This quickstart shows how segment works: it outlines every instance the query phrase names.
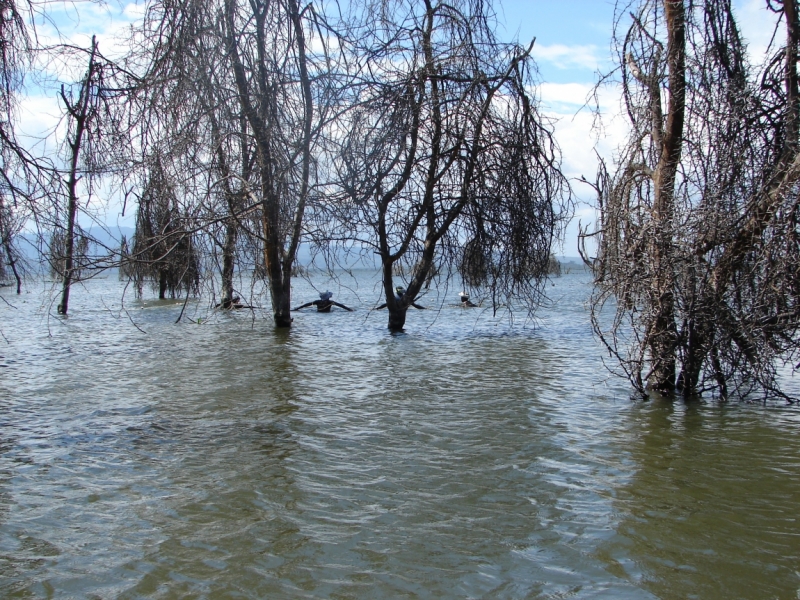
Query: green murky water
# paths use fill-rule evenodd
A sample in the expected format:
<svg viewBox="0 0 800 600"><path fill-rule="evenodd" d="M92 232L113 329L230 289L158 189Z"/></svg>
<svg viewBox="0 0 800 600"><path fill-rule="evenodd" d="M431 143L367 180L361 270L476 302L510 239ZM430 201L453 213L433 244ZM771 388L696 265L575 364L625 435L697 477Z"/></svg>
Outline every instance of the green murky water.
<svg viewBox="0 0 800 600"><path fill-rule="evenodd" d="M590 281L584 273L564 275L548 290L555 303L532 320L455 306L456 298L424 298L432 310L409 313L405 335L385 331L385 313L368 311L378 300L372 273L357 273L355 280L345 277L334 298L357 312L300 312L290 333L273 331L266 313L215 314L190 301L184 323L174 324L183 303L120 301L123 288L116 280L96 280L75 291L68 320L47 316L38 291L18 298L3 288L0 303L0 447L0 597L15 598L797 598L800 585L800 411L784 406L642 403L629 401L627 386L606 372L584 308ZM298 304L317 297L309 283L298 279L294 294Z"/></svg>

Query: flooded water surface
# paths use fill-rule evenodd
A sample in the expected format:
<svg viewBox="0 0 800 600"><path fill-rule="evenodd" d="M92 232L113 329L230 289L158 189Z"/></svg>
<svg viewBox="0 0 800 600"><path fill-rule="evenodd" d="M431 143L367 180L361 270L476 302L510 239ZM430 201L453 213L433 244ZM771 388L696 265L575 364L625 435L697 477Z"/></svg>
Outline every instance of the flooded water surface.
<svg viewBox="0 0 800 600"><path fill-rule="evenodd" d="M548 290L553 303L531 318L457 306L457 296L421 299L430 310L409 312L405 334L388 334L385 313L368 310L379 302L373 273L356 274L337 285L324 279L296 280L296 304L313 300L326 285L355 313L298 311L292 331L275 331L265 310L213 313L204 302L188 302L181 323L175 324L184 302L134 301L114 279L92 281L74 290L68 319L56 318L38 286L19 297L3 288L0 303L0 517L0 597L15 598L800 598L800 412L791 406L631 401L627 384L608 375L584 305L591 281L583 272L563 275Z"/></svg>

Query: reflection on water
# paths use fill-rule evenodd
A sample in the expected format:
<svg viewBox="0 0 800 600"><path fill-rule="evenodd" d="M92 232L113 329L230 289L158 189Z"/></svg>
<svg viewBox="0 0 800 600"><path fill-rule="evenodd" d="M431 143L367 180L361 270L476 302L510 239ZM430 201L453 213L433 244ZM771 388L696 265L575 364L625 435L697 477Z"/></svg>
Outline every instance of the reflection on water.
<svg viewBox="0 0 800 600"><path fill-rule="evenodd" d="M38 296L6 297L16 308L0 303L0 329L8 340L0 350L0 593L3 597L208 598L526 597L661 598L795 597L799 587L800 527L795 519L800 497L800 416L790 407L632 404L623 383L607 378L583 305L590 283L584 274L565 275L550 290L555 306L539 313L537 324L454 305L457 299L425 299L434 310L410 312L405 335L385 332L386 314L368 311L375 303L373 274L361 273L345 287L316 280L357 312L297 313L292 331L274 331L265 312L214 313L190 301L184 321L174 324L183 303L120 303L121 287L114 281L95 281L73 295L73 315L64 320L41 315ZM297 280L295 298L316 297L308 282Z"/></svg>
<svg viewBox="0 0 800 600"><path fill-rule="evenodd" d="M616 564L615 573L635 580L659 597L696 598L722 597L773 598L795 597L800 585L797 558L800 551L800 525L796 516L800 492L800 438L798 434L799 416L795 409L773 408L768 411L740 406L711 409L701 406L678 406L656 403L641 406L626 419L629 439L625 443L636 464L636 475L616 492L617 511L621 516L616 537L597 552L602 559Z"/></svg>

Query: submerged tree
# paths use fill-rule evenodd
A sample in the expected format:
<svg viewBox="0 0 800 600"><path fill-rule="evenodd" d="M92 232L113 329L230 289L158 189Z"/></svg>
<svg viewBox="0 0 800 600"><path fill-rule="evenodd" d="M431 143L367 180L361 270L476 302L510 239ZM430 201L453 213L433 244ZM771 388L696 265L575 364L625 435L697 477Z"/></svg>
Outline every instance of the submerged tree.
<svg viewBox="0 0 800 600"><path fill-rule="evenodd" d="M37 39L32 16L42 6L34 2L19 3L12 0L1 0L0 5L0 259L3 271L7 267L16 282L17 293L21 293L21 288L25 267L18 236L26 224L39 223L39 217L47 217L49 203L45 201L45 191L54 178L50 162L34 155L17 139L16 114L20 91L33 63L37 48Z"/></svg>
<svg viewBox="0 0 800 600"><path fill-rule="evenodd" d="M290 315L291 275L302 232L303 220L312 182L313 147L320 130L315 126L326 99L319 78L327 69L326 60L315 61L307 46L307 38L315 27L313 5L302 6L298 0L265 1L252 0L245 10L234 0L224 0L224 31L230 66L235 76L237 99L254 139L258 185L253 195L261 204L262 233L264 245L264 260L271 297L275 324L279 327L289 327L292 320Z"/></svg>
<svg viewBox="0 0 800 600"><path fill-rule="evenodd" d="M194 193L207 218L205 230L222 253L223 306L232 299L232 278L237 240L242 229L257 240L271 296L275 325L288 328L292 321L290 313L291 274L303 230L305 210L320 160L316 148L327 115L330 87L325 84L334 61L327 51L325 21L316 13L314 5L291 0L241 2L234 0L203 2L196 0L168 0L151 5L141 34L143 53L150 60L144 80L153 103L146 105L141 113L150 115L154 105L174 116L179 127L190 127L204 150L197 152L192 177L206 177L206 188L195 187ZM161 144L158 151L175 156L170 146ZM308 48L311 39L319 41L316 52ZM259 228L248 228L255 218Z"/></svg>
<svg viewBox="0 0 800 600"><path fill-rule="evenodd" d="M78 211L78 185L82 175L79 162L86 157L86 146L92 143L92 134L97 132L97 122L102 105L101 87L105 65L99 55L96 39L93 35L89 52L88 67L84 78L79 86L76 98L62 86L61 91L61 98L67 111L68 137L66 144L68 148L68 166L66 186L66 222L63 237L59 238L63 245L63 269L59 269L62 279L62 289L61 300L57 309L59 314L67 314L71 285L77 274L74 262L76 239L76 222ZM82 173L91 170L91 166Z"/></svg>
<svg viewBox="0 0 800 600"><path fill-rule="evenodd" d="M333 236L345 240L358 239L380 257L389 329L402 330L408 309L434 276L451 277L459 268L469 285L487 287L494 303L507 296L535 300L547 272L553 238L559 230L568 186L558 167L556 145L531 93L533 66L529 47L500 43L495 36L488 4L477 0L409 3L386 1L368 4L364 10L371 20L357 50L363 65L363 84L353 88L352 107L341 127L347 131L338 165L344 196L330 207L342 229ZM395 294L394 274L411 271L403 292Z"/></svg>
<svg viewBox="0 0 800 600"><path fill-rule="evenodd" d="M216 207L215 214L221 217L219 221L212 219L207 232L213 242L215 262L221 262L219 270L221 277L221 297L218 307L229 310L237 305L234 287L234 277L237 261L237 247L242 237L261 238L252 232L258 230L258 223L253 227L254 207L250 207L248 190L254 174L256 159L255 147L249 132L248 123L229 94L219 94L220 90L224 90L224 76L214 72L214 61L204 60L198 69L201 79L197 94L208 126L209 140L213 155L210 166L210 173L216 175L218 181L213 187ZM210 53L206 52L202 54L206 59ZM257 207L263 203L256 202Z"/></svg>
<svg viewBox="0 0 800 600"><path fill-rule="evenodd" d="M149 281L158 294L159 299L174 298L181 293L197 293L200 279L200 262L196 251L189 219L180 205L173 186L167 178L159 162L155 161L149 172L149 176L138 202L133 247L127 267L136 286L137 294L141 295L144 283Z"/></svg>
<svg viewBox="0 0 800 600"><path fill-rule="evenodd" d="M141 158L132 157L132 171L149 180L153 162L157 161L163 179L170 179L175 194L179 194L184 211L191 210L195 235L192 246L196 255L207 250L206 264L217 266L222 280L221 308L233 306L237 248L244 222L249 226L252 215L244 209L252 182L253 158L252 141L236 100L232 73L219 65L225 64L227 51L223 39L223 18L219 5L181 0L153 4L136 38L139 49L127 60L141 75L130 105L138 136Z"/></svg>
<svg viewBox="0 0 800 600"><path fill-rule="evenodd" d="M595 234L599 253L592 263L597 287L593 299L593 322L597 333L638 390L651 389L668 394L677 389L685 398L713 389L723 397L760 390L765 394L784 395L778 384L778 365L795 358L800 324L800 245L798 241L798 183L799 179L797 61L798 31L796 0L770 4L780 13L786 28L786 42L757 73L750 67L729 0L686 3L681 0L643 0L617 44L625 106L632 131L613 175L602 165L596 183L600 216ZM616 305L614 318L605 318L601 308L612 300ZM621 14L617 23L620 28L626 17Z"/></svg>
<svg viewBox="0 0 800 600"><path fill-rule="evenodd" d="M20 69L30 45L24 21L15 4L7 0L0 7L0 85L2 89L0 96L0 167L0 221L0 279L6 279L6 267L11 270L16 280L18 295L21 291L21 278L17 267L18 259L13 239L17 231L14 215L14 200L8 205L7 196L12 196L13 184L11 178L12 166L21 150L16 143L13 134L13 101L15 94L21 84Z"/></svg>
<svg viewBox="0 0 800 600"><path fill-rule="evenodd" d="M57 227L51 235L48 248L48 261L50 268L50 275L55 279L63 280L66 271L67 257L67 248L65 228ZM90 242L89 238L76 228L73 233L72 258L72 279L76 281L80 279L82 271L86 268L89 261L89 250Z"/></svg>
<svg viewBox="0 0 800 600"><path fill-rule="evenodd" d="M16 234L21 228L21 224L11 209L5 205L4 199L2 194L0 194L0 281L8 279L7 269L10 271L16 283L16 293L21 294L22 278L21 258L14 242L14 238Z"/></svg>
<svg viewBox="0 0 800 600"><path fill-rule="evenodd" d="M50 206L38 218L39 224L48 222L63 245L61 276L62 280L62 291L58 309L59 314L68 314L70 287L81 269L102 268L105 257L98 257L90 263L86 252L80 256L82 264L77 264L79 242L99 247L104 246L79 228L78 218L81 213L93 218L93 201L97 199L95 192L98 179L112 172L117 148L129 144L126 116L120 111L120 97L124 95L124 89L120 89L120 80L127 75L115 64L100 53L97 40L93 35L89 48L62 46L56 49L60 58L68 62L89 60L83 79L71 86L62 85L59 96L63 105L66 134L62 142L61 157L66 164L64 168L53 168L54 182L45 190ZM107 250L116 254L116 248Z"/></svg>
<svg viewBox="0 0 800 600"><path fill-rule="evenodd" d="M130 247L126 236L122 234L120 242L118 276L120 281L124 281L132 279L134 270Z"/></svg>

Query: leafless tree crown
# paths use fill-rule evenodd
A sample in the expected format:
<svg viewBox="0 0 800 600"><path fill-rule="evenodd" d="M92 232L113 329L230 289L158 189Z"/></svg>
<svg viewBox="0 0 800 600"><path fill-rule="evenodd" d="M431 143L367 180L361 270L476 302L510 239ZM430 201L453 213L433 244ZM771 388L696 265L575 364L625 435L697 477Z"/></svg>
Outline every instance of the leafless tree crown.
<svg viewBox="0 0 800 600"><path fill-rule="evenodd" d="M613 173L602 164L596 182L600 215L596 232L583 234L597 239L598 257L586 257L594 270L597 287L592 300L594 328L618 366L640 391L650 388L669 393L676 389L687 398L711 390L725 398L758 392L766 396L787 396L779 387L779 368L797 361L798 305L798 182L800 159L798 154L797 7L794 0L769 5L780 13L785 39L763 65L751 66L729 1L647 0L639 3L634 13L619 11L615 41L625 108L631 130Z"/></svg>
<svg viewBox="0 0 800 600"><path fill-rule="evenodd" d="M570 192L558 166L558 152L546 119L539 113L532 92L535 70L529 47L500 43L494 36L490 8L485 2L465 1L445 3L427 1L415 4L384 2L367 4L363 10L378 17L362 30L353 63L360 64L358 84L352 88L351 108L343 118L341 149L335 164L341 194L320 213L339 228L332 237L350 243L354 240L380 257L390 328L402 328L407 308L432 279L459 273L468 287L487 290L494 304L512 297L535 300L546 273L553 239L558 232ZM403 296L395 294L394 276L398 272L409 273Z"/></svg>

